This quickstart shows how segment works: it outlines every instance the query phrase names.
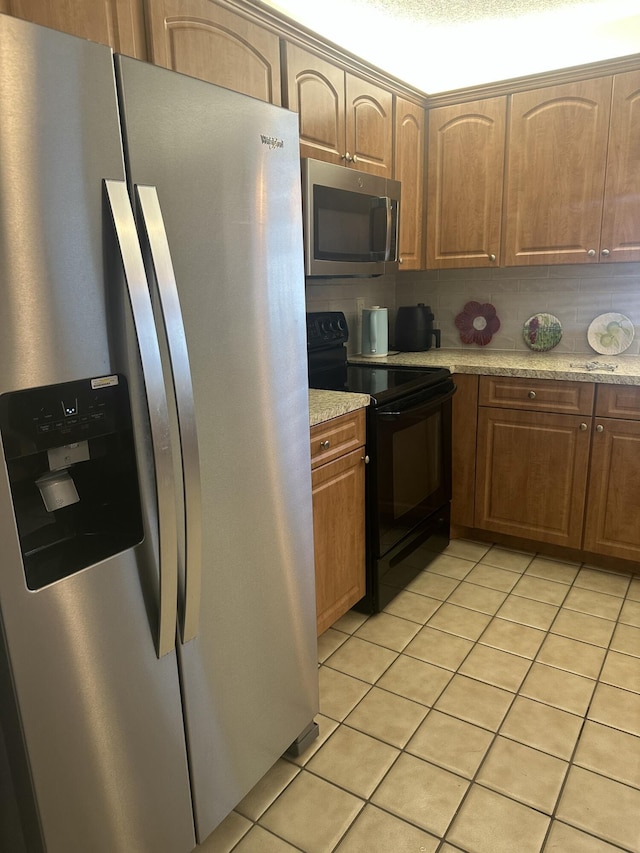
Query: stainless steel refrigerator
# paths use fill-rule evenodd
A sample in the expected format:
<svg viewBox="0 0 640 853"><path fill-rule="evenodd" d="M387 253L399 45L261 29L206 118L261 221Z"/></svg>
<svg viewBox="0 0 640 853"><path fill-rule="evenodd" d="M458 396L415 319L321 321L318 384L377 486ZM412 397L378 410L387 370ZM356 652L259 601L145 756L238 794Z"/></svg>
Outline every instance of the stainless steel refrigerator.
<svg viewBox="0 0 640 853"><path fill-rule="evenodd" d="M57 853L186 853L205 838L294 741L312 739L318 704L302 242L297 117L292 113L179 74L113 54L108 48L0 15L0 628L0 792L0 849Z"/></svg>

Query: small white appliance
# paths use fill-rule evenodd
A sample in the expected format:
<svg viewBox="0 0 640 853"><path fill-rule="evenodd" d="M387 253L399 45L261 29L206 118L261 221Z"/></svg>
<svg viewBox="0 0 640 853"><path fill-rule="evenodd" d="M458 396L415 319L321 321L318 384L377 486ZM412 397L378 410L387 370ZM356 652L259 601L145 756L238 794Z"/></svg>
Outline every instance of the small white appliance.
<svg viewBox="0 0 640 853"><path fill-rule="evenodd" d="M362 310L362 343L361 348L363 356L376 356L380 357L388 355L388 308L379 306L374 306Z"/></svg>

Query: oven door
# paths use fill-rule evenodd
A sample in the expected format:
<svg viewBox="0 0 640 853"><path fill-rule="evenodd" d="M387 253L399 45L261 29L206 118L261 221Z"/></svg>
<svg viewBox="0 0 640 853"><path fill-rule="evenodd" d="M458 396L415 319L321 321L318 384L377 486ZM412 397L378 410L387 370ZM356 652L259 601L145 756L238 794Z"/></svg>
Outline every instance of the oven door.
<svg viewBox="0 0 640 853"><path fill-rule="evenodd" d="M456 390L454 382L450 380L374 410L375 440L370 478L370 512L373 558L378 559L395 547L405 539L428 518L438 511L451 500L451 399Z"/></svg>

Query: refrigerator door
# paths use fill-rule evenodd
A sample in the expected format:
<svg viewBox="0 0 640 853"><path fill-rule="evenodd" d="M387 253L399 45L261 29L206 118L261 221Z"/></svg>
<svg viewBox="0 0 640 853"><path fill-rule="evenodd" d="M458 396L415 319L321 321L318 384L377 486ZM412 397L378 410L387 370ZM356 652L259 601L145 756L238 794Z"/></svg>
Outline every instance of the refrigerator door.
<svg viewBox="0 0 640 853"><path fill-rule="evenodd" d="M155 186L173 260L191 368L201 468L202 522L202 581L197 635L179 649L198 839L203 840L309 724L318 709L317 662L307 388L303 259L297 119L294 113L125 57L115 58L132 197L136 186Z"/></svg>
<svg viewBox="0 0 640 853"><path fill-rule="evenodd" d="M158 616L157 539L151 442L138 445L146 536L143 543L34 590L26 586L4 447L0 459L0 710L4 750L0 750L0 779L10 763L25 847L30 851L113 853L187 853L195 844L176 651L158 658L155 645ZM107 48L0 15L0 317L0 395L18 390L126 373L134 410L134 427L139 437L149 433L135 351L129 370L117 341L136 342L120 280L106 280L106 258L119 265L102 180L123 181L124 171L112 56ZM7 843L0 825L0 849L19 850L15 820ZM125 319L121 333L115 335L115 314L121 309Z"/></svg>

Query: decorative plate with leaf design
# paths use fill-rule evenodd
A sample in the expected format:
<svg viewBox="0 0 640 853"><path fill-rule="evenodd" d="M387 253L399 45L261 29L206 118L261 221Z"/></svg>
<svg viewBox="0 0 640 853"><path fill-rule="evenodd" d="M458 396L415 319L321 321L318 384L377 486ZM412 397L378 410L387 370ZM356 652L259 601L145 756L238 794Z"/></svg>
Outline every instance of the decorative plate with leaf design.
<svg viewBox="0 0 640 853"><path fill-rule="evenodd" d="M591 323L587 332L588 343L597 353L611 355L619 354L627 349L633 340L635 332L633 324L627 316L619 313L605 313L595 318Z"/></svg>

